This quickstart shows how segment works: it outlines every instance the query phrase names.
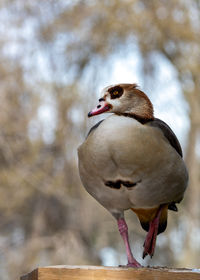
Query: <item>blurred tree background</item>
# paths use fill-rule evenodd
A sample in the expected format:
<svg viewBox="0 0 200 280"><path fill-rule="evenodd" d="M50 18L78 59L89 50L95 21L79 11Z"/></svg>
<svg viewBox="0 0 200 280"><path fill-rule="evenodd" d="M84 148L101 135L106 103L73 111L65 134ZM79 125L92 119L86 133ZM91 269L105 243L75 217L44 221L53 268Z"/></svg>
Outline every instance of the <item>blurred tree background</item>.
<svg viewBox="0 0 200 280"><path fill-rule="evenodd" d="M87 113L96 103L99 89L113 82L112 78L117 64L120 77L124 77L123 69L127 69L135 79L128 82L138 82L156 103L161 98L166 105L170 97L170 81L165 74L171 71L173 78L180 94L171 105L175 113L171 115L171 108L163 106L162 111L166 117L165 121L171 118L172 127L177 133L179 125L186 136L183 141L185 158L190 174L190 185L178 214L170 213L167 231L158 238L158 245L153 259L141 260L143 242L145 235L133 213L127 213L127 218L133 251L138 259L145 265L163 265L187 267L199 267L200 239L200 148L200 8L200 0L164 0L94 0L54 1L6 0L0 2L0 156L0 268L2 280L13 279L39 265L74 264L114 264L125 263L125 251L114 219L83 190L78 174L76 149L84 138L89 128L98 118L87 121ZM137 65L130 66L129 60L137 61ZM164 76L162 82L160 75L164 69ZM186 110L181 110L181 106L186 106Z"/></svg>

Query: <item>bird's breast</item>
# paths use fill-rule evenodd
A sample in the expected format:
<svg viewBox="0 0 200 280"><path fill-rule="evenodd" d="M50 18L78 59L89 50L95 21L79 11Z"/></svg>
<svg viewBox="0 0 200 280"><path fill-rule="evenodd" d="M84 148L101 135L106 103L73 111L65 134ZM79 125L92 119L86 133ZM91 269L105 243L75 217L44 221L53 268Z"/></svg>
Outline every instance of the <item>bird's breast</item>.
<svg viewBox="0 0 200 280"><path fill-rule="evenodd" d="M128 175L137 171L137 174L141 169L143 172L151 167L151 169L155 168L159 162L159 164L163 163L168 160L169 154L177 154L165 139L161 131L151 127L143 125L134 119L126 117L113 115L107 119L91 134L83 145L84 150L88 152L90 157L99 170L99 172L113 174L117 172L121 172Z"/></svg>
<svg viewBox="0 0 200 280"><path fill-rule="evenodd" d="M112 115L105 120L91 133L83 144L79 147L79 167L82 180L87 190L100 201L103 195L102 201L106 201L106 196L118 198L119 193L123 197L127 205L134 205L137 207L158 205L163 202L170 200L181 198L186 186L187 176L185 166L181 157L169 143L160 129L144 125L131 118L122 116ZM114 190L109 188L109 184L123 181L130 183L135 185L130 190L124 185L119 189Z"/></svg>

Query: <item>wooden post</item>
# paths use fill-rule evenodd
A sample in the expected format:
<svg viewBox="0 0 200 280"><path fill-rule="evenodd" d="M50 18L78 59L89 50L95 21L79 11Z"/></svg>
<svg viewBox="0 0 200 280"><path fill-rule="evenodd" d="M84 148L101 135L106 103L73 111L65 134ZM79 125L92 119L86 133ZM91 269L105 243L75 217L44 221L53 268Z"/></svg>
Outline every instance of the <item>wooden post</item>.
<svg viewBox="0 0 200 280"><path fill-rule="evenodd" d="M42 267L38 268L31 272L25 275L20 278L22 280L196 280L200 280L200 269L173 269L157 267L153 268L138 268L116 267L106 267L98 266L100 267L92 266L52 266L50 267Z"/></svg>

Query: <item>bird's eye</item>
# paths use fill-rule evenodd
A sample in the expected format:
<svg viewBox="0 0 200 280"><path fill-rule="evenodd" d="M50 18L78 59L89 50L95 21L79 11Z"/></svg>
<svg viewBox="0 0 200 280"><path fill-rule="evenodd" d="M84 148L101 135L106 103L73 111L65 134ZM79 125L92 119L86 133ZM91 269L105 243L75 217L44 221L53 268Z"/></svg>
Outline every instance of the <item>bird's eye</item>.
<svg viewBox="0 0 200 280"><path fill-rule="evenodd" d="M112 100L113 99L120 98L122 96L123 92L123 88L119 86L114 86L116 87L112 87L112 88L108 90L110 94Z"/></svg>

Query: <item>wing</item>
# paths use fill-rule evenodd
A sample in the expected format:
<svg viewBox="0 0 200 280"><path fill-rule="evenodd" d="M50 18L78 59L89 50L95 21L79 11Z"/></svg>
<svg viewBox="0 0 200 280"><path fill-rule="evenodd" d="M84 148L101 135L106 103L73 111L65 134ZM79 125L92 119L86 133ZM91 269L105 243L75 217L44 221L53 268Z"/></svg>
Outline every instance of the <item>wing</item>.
<svg viewBox="0 0 200 280"><path fill-rule="evenodd" d="M161 129L164 135L167 139L171 145L178 153L182 158L183 156L182 149L180 144L176 136L169 126L163 121L157 118L156 118L152 121L148 122L148 125Z"/></svg>
<svg viewBox="0 0 200 280"><path fill-rule="evenodd" d="M104 119L100 121L93 126L89 131L86 138L87 139L91 132L95 130L96 128L97 130L97 128L104 120Z"/></svg>

